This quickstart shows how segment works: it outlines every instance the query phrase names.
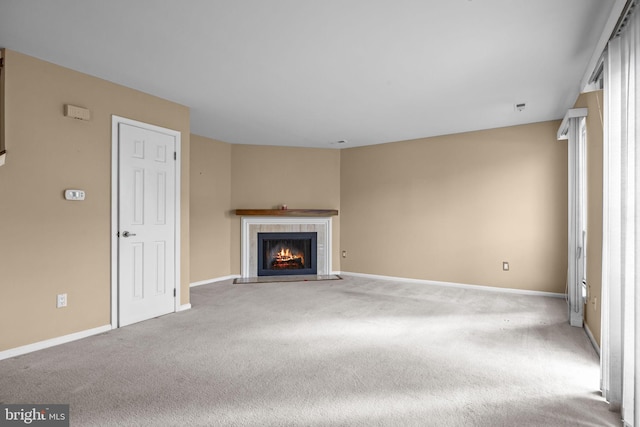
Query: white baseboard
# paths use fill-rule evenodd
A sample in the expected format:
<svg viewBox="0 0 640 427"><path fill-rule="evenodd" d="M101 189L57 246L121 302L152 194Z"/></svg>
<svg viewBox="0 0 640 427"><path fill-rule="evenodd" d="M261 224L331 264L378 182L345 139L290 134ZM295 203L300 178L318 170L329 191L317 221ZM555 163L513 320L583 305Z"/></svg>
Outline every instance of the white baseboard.
<svg viewBox="0 0 640 427"><path fill-rule="evenodd" d="M596 341L586 322L584 324L584 328L587 335L592 345L599 356L600 356L600 347Z"/></svg>
<svg viewBox="0 0 640 427"><path fill-rule="evenodd" d="M70 342L91 336L99 334L112 330L111 324L78 332L38 342L11 349L0 351L0 360L2 360L14 357L51 347Z"/></svg>
<svg viewBox="0 0 640 427"><path fill-rule="evenodd" d="M238 278L242 277L239 275L227 275L229 276L225 276L204 280L200 281L191 283L189 287L194 287L213 283L232 279Z"/></svg>
<svg viewBox="0 0 640 427"><path fill-rule="evenodd" d="M179 312L191 309L192 305L189 303L187 304L180 305L177 311L178 312Z"/></svg>
<svg viewBox="0 0 640 427"><path fill-rule="evenodd" d="M510 288L505 288L468 284L427 280L419 279L414 279L398 277L348 272L341 272L340 275L359 277L382 280L389 280L409 283L413 283L440 286L461 288L465 289L507 293L536 296L542 296L560 298L564 298L566 294L541 291L525 290Z"/></svg>

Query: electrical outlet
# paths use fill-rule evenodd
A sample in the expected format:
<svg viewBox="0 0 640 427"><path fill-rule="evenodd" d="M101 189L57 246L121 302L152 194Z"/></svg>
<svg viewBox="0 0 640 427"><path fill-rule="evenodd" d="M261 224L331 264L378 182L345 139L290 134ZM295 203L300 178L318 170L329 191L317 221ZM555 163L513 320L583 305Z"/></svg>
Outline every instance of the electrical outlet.
<svg viewBox="0 0 640 427"><path fill-rule="evenodd" d="M503 271L509 271L509 262L504 262L503 261L502 266Z"/></svg>
<svg viewBox="0 0 640 427"><path fill-rule="evenodd" d="M63 294L58 294L57 297L57 308L67 307L67 294L65 293Z"/></svg>
<svg viewBox="0 0 640 427"><path fill-rule="evenodd" d="M342 252L342 258L346 258L347 256L347 252L348 251L344 250Z"/></svg>

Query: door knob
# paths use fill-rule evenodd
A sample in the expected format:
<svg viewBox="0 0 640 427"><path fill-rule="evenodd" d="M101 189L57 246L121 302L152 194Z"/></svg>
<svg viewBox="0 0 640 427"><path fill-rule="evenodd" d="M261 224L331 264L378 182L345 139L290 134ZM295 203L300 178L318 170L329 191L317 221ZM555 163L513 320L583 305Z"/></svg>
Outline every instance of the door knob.
<svg viewBox="0 0 640 427"><path fill-rule="evenodd" d="M133 233L131 233L128 231L124 231L122 234L122 236L126 238L126 237L135 236L137 235Z"/></svg>

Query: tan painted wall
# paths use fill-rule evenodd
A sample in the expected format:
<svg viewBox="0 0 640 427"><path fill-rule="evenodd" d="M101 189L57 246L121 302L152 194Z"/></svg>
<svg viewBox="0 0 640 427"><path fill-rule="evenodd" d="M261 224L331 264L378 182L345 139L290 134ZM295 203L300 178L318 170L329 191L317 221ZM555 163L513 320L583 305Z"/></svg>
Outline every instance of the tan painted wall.
<svg viewBox="0 0 640 427"><path fill-rule="evenodd" d="M0 288L4 294L0 304L0 351L110 323L110 195L111 115L114 114L182 131L182 305L189 302L188 283L240 272L240 221L230 210L238 208L269 208L285 203L291 207L340 209L340 216L334 218L333 269L337 270L563 293L566 271L566 145L555 140L558 121L342 150L232 145L189 134L189 108L14 52L6 51L6 131L7 165L0 167ZM587 307L587 323L599 341L599 251L601 243L602 119L594 114L602 93L581 97L575 106L589 106L589 266L590 298L596 297L595 309ZM89 123L62 117L65 102L90 108L93 116ZM80 203L63 201L62 191L73 186L87 190L87 201ZM55 309L55 294L68 292L69 308ZM501 271L501 261L511 262L511 272ZM349 250L347 259L340 259L340 250ZM189 235L190 220L194 231Z"/></svg>
<svg viewBox="0 0 640 427"><path fill-rule="evenodd" d="M598 91L582 94L575 103L576 108L588 107L588 115L586 120L587 128L587 248L586 252L588 293L588 300L584 310L585 320L596 341L600 344L601 330L602 254L603 225L602 220L603 196L603 91Z"/></svg>
<svg viewBox="0 0 640 427"><path fill-rule="evenodd" d="M253 208L266 209L285 204L290 208L340 209L340 150L243 145L232 145L231 190L231 209ZM240 217L233 217L231 232L231 274L240 274ZM338 271L340 267L339 251L340 245L341 214L333 219L333 252L332 256L333 270Z"/></svg>
<svg viewBox="0 0 640 427"><path fill-rule="evenodd" d="M342 271L491 286L564 293L566 280L567 198L567 146L556 141L557 121L548 122L342 150L341 160L341 246L349 254L342 262ZM510 261L510 271L502 272L502 261Z"/></svg>
<svg viewBox="0 0 640 427"><path fill-rule="evenodd" d="M231 145L226 143L191 134L191 207L190 211L191 219L190 225L191 233L191 282L197 282L222 277L230 274L231 190Z"/></svg>
<svg viewBox="0 0 640 427"><path fill-rule="evenodd" d="M111 118L113 114L177 130L182 132L181 239L181 304L189 303L189 109L183 106L15 52L6 50L5 112L7 163L0 168L0 350L7 349L105 325L110 324ZM89 108L93 114L89 123L63 117L63 105L67 103ZM82 202L65 202L62 191L68 187L86 190L86 200ZM60 293L68 293L68 308L56 309L56 296Z"/></svg>

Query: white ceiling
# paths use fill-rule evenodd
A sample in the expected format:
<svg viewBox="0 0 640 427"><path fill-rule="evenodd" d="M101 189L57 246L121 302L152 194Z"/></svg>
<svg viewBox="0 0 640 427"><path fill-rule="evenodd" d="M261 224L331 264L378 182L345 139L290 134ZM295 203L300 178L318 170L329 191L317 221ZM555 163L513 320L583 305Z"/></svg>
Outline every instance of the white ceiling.
<svg viewBox="0 0 640 427"><path fill-rule="evenodd" d="M33 56L186 105L191 108L191 131L200 135L232 143L338 148L359 146L562 118L578 96L580 82L609 14L614 0L123 0L0 0L0 46ZM514 104L526 101L526 110L515 113Z"/></svg>

